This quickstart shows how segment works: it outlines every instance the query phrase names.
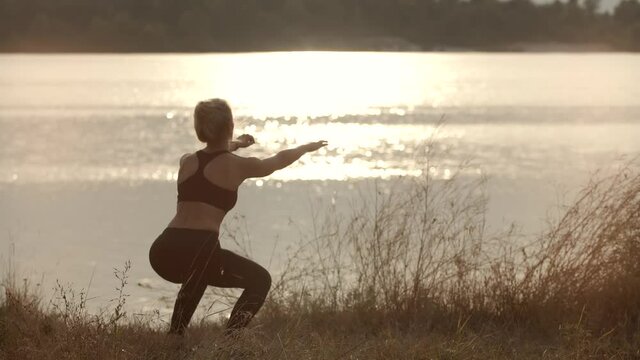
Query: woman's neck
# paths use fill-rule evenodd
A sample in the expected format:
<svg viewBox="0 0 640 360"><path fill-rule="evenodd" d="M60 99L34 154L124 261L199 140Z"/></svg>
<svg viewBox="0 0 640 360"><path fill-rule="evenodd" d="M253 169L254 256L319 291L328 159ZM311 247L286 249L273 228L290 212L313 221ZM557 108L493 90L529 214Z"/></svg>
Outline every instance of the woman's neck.
<svg viewBox="0 0 640 360"><path fill-rule="evenodd" d="M227 140L226 142L220 143L208 143L206 147L203 149L207 152L211 152L224 150L228 151L229 149L229 143Z"/></svg>

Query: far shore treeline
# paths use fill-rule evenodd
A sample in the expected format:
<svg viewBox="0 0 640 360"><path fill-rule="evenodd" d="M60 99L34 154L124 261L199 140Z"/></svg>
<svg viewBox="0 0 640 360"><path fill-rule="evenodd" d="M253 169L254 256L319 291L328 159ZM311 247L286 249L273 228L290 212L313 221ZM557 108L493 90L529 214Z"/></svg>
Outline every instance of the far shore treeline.
<svg viewBox="0 0 640 360"><path fill-rule="evenodd" d="M580 0L557 1L546 4L536 4L526 0L218 0L0 0L0 52L184 52L294 50L459 50L515 51L547 46L569 45L586 49L632 51L640 51L640 0L623 0L610 12L598 12L599 0Z"/></svg>

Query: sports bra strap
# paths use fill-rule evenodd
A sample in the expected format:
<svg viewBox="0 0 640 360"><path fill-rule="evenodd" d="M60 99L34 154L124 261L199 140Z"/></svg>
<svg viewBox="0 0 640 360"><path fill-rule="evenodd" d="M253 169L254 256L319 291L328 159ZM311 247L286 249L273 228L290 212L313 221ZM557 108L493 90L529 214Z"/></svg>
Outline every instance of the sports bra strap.
<svg viewBox="0 0 640 360"><path fill-rule="evenodd" d="M196 155L198 159L198 166L197 173L203 173L205 168L207 164L218 156L224 153L228 152L228 150L222 150L216 151L212 153L208 153L201 150L196 151Z"/></svg>

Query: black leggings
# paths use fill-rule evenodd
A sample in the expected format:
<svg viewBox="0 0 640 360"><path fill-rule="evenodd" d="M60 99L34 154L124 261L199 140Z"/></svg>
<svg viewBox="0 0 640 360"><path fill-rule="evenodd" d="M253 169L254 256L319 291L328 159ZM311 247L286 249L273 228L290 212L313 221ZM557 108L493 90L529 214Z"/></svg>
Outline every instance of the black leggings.
<svg viewBox="0 0 640 360"><path fill-rule="evenodd" d="M227 335L246 326L261 307L271 286L271 277L266 269L252 261L220 247L217 232L202 230L175 228L166 228L152 244L149 255L151 266L165 280L182 285L177 297L171 322L170 332L180 334L184 332L208 285L225 288L240 288L245 289L233 309L227 324Z"/></svg>

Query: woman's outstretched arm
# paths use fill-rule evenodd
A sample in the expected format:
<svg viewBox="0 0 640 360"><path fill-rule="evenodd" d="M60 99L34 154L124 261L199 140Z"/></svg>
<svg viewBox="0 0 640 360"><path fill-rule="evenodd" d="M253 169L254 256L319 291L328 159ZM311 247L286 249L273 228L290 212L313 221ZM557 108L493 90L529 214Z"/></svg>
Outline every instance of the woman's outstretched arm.
<svg viewBox="0 0 640 360"><path fill-rule="evenodd" d="M327 145L327 141L320 141L310 143L293 148L281 151L271 157L263 159L259 159L254 157L241 159L240 164L241 174L243 178L263 177L271 174L275 171L285 168L293 163L306 153L315 151Z"/></svg>

